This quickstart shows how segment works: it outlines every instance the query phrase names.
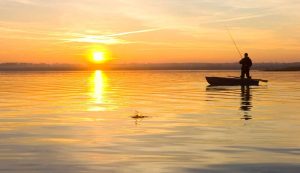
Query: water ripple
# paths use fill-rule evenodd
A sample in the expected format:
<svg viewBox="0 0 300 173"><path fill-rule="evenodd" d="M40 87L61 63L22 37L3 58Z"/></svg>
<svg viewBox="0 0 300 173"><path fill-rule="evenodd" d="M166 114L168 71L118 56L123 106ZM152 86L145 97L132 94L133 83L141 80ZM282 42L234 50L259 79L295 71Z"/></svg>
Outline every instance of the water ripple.
<svg viewBox="0 0 300 173"><path fill-rule="evenodd" d="M239 73L235 71L121 71L110 72L96 71L90 72L0 72L0 123L0 172L12 173L19 172L150 172L247 172L265 170L272 172L282 169L286 172L299 172L299 147L300 141L298 137L300 119L298 106L300 102L300 72L288 73L253 72L253 76L270 80L269 84L255 87L208 87L204 76L231 76ZM136 110L147 118L139 119L131 119Z"/></svg>

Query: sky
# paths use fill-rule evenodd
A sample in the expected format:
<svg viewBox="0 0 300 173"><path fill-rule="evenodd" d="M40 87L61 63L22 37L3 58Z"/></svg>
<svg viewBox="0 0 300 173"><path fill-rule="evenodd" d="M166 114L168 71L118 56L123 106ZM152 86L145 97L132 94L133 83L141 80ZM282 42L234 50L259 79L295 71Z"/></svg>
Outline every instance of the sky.
<svg viewBox="0 0 300 173"><path fill-rule="evenodd" d="M0 0L0 62L62 63L81 64L86 63L93 52L102 51L109 57L112 63L156 63L209 62L215 63L224 62L237 62L240 57L230 37L230 32L242 53L248 52L254 62L291 62L300 61L300 0L294 0L172 0L52 0Z"/></svg>

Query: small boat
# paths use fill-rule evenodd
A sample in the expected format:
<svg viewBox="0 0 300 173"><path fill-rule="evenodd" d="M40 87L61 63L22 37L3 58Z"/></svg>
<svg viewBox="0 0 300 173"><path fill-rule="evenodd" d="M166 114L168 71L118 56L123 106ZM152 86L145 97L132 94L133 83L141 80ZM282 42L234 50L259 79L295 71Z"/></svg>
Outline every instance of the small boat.
<svg viewBox="0 0 300 173"><path fill-rule="evenodd" d="M265 80L257 79L251 79L236 77L206 77L207 82L211 85L214 86L235 86L239 85L244 86L248 86L253 85L257 86L259 85L259 81L263 81Z"/></svg>

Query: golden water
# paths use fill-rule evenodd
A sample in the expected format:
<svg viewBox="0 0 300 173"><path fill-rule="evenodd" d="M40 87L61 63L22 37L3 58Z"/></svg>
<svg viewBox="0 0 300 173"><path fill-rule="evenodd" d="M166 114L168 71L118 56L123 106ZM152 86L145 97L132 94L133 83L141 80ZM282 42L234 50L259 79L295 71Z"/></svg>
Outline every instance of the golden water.
<svg viewBox="0 0 300 173"><path fill-rule="evenodd" d="M299 137L300 127L300 72L254 72L253 77L268 79L270 82L261 86L247 88L235 87L208 87L203 76L228 76L237 75L239 71L116 71L110 72L98 71L86 72L0 72L0 172L10 173L19 172L26 173L47 172L51 173L110 172L180 172L277 172L300 172L300 141ZM147 117L139 119L131 118L137 113Z"/></svg>

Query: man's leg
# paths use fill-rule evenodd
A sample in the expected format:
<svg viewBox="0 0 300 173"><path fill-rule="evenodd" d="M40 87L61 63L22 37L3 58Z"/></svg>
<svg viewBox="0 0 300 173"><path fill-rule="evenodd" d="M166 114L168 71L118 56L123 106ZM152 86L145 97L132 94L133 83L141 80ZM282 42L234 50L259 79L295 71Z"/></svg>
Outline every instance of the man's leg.
<svg viewBox="0 0 300 173"><path fill-rule="evenodd" d="M245 70L243 68L241 71L241 76L239 77L244 78L245 76Z"/></svg>
<svg viewBox="0 0 300 173"><path fill-rule="evenodd" d="M247 69L246 71L246 75L248 79L251 79L250 73L250 69Z"/></svg>

